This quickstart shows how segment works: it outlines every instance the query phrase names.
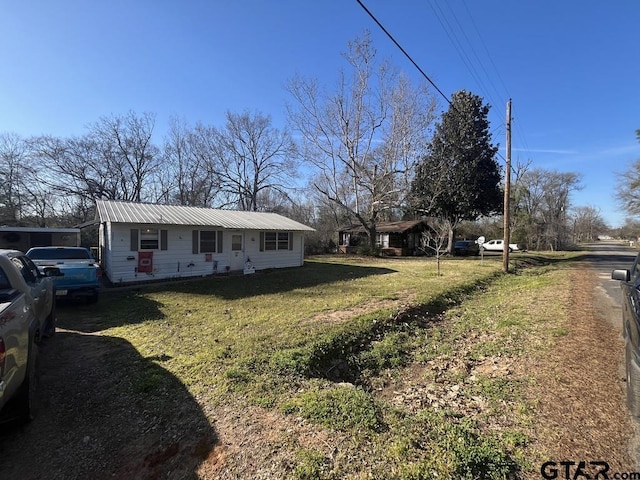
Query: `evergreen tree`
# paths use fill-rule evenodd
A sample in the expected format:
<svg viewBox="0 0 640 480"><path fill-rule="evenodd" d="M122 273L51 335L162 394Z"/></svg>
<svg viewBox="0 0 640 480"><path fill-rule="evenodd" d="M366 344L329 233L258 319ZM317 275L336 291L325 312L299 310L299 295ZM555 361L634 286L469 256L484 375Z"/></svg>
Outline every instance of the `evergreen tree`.
<svg viewBox="0 0 640 480"><path fill-rule="evenodd" d="M449 222L450 228L448 252L453 243L455 229L459 222L466 220L477 220L480 216L494 214L500 210L503 196L500 187L501 177L498 164L495 158L498 148L492 144L488 118L489 106L483 104L482 99L478 96L462 90L453 94L449 109L443 113L441 122L436 125L435 131L426 156L418 166L412 185L412 195L413 207L418 214L441 218Z"/></svg>

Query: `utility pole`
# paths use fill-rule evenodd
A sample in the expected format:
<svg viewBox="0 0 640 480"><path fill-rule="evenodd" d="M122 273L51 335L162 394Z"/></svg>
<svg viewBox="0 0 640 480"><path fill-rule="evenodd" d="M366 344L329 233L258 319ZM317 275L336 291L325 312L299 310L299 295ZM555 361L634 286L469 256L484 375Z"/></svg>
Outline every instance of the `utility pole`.
<svg viewBox="0 0 640 480"><path fill-rule="evenodd" d="M510 183L511 167L511 100L510 98L507 104L506 125L506 156L505 179L504 202L504 212L503 216L504 220L504 233L503 256L503 273L509 273L509 255L510 233L510 193L511 187Z"/></svg>

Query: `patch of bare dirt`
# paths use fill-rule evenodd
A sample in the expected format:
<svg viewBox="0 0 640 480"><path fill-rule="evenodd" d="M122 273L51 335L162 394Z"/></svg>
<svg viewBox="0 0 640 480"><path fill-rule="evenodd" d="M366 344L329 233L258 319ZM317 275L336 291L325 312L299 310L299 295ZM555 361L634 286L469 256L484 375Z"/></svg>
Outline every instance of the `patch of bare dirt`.
<svg viewBox="0 0 640 480"><path fill-rule="evenodd" d="M634 436L634 427L625 405L624 393L625 385L624 372L621 367L624 354L623 342L617 330L607 318L603 318L597 304L600 300L596 293L596 273L587 267L571 270L571 284L576 286L569 300L570 324L566 326L567 334L558 338L555 347L543 358L527 366L534 373L536 381L530 386L529 395L537 401L537 411L534 431L536 448L550 461L607 461L611 466L611 471L628 472L637 470L636 460L632 454L631 440Z"/></svg>
<svg viewBox="0 0 640 480"><path fill-rule="evenodd" d="M402 292L397 295L398 299L369 300L366 304L335 311L322 312L301 323L306 324L310 324L317 325L346 322L355 317L380 310L390 308L395 308L399 311L401 311L413 302L416 296L413 292Z"/></svg>
<svg viewBox="0 0 640 480"><path fill-rule="evenodd" d="M215 408L194 398L156 360L142 358L125 340L62 330L44 348L41 384L42 414L26 427L0 426L0 478L40 479L45 478L84 479L130 478L143 479L280 479L294 471L297 451L307 448L322 452L332 463L346 461L344 452L354 447L347 434L326 431L297 417L239 403ZM471 364L459 359L438 360L403 371L402 378L391 379L378 393L385 399L410 411L446 405L480 418L489 407L485 399L461 394L459 385L443 380L461 372L471 385L478 377L508 377L532 373L536 381L529 385L528 395L537 401L531 456L556 461L605 460L617 471L631 471L637 469L628 445L634 431L623 402L624 379L619 370L623 348L619 337L609 322L603 320L594 304L595 273L583 268L571 272L574 289L569 307L573 314L566 333L547 354L524 364L504 357L490 356ZM161 394L131 395L144 388L144 378L161 382ZM334 322L364 312L354 308L322 319ZM365 308L400 307L402 302L386 300ZM134 374L145 373L148 377L132 378L126 365L135 365ZM541 478L538 472L530 478Z"/></svg>
<svg viewBox="0 0 640 480"><path fill-rule="evenodd" d="M208 413L217 419L215 425L221 441L197 470L201 478L211 480L215 479L226 480L250 478L255 479L280 479L293 472L296 466L295 452L301 449L311 449L320 452L333 461L338 461L336 455L343 445L349 443L349 436L343 433L327 431L301 418L254 406L240 405L230 405L212 410Z"/></svg>
<svg viewBox="0 0 640 480"><path fill-rule="evenodd" d="M123 339L60 329L55 336L44 343L40 352L39 411L35 419L27 425L0 424L0 478L25 480L56 479L108 479L119 478L154 479L179 479L196 477L195 471L217 441L216 432L198 404L179 381L155 362L141 357L134 347ZM155 388L144 394L148 382L153 382Z"/></svg>

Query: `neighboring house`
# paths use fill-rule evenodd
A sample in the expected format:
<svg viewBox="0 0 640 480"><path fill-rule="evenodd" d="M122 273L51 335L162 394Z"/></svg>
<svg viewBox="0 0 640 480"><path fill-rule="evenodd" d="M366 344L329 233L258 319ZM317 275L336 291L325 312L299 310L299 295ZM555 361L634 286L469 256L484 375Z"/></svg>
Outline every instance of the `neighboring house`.
<svg viewBox="0 0 640 480"><path fill-rule="evenodd" d="M99 259L106 277L114 284L138 282L154 279L169 279L198 276L237 271L248 273L264 269L303 266L304 257L304 233L314 229L295 221L274 213L222 210L206 208L99 200L96 203L99 226Z"/></svg>
<svg viewBox="0 0 640 480"><path fill-rule="evenodd" d="M415 221L405 221L382 223L376 224L376 245L381 249L381 253L385 255L405 256L418 254L423 232L430 229L428 222L425 220L419 220ZM354 253L361 247L365 247L369 245L369 238L366 231L362 225L351 225L340 230L338 250L341 253Z"/></svg>
<svg viewBox="0 0 640 480"><path fill-rule="evenodd" d="M33 247L52 246L80 246L81 236L79 228L55 228L33 227L0 227L0 249L12 249L24 252Z"/></svg>

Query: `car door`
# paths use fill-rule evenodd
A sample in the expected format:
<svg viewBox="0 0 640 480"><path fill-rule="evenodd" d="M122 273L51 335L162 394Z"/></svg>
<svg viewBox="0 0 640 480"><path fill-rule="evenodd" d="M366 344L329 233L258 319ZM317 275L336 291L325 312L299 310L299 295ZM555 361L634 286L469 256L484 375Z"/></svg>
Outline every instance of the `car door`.
<svg viewBox="0 0 640 480"><path fill-rule="evenodd" d="M630 278L628 282L621 282L623 294L623 333L625 337L629 337L631 344L638 348L640 337L640 254L636 259L630 273Z"/></svg>
<svg viewBox="0 0 640 480"><path fill-rule="evenodd" d="M12 262L16 265L29 289L32 298L34 302L34 308L36 317L41 327L51 308L52 296L52 289L49 285L50 280L40 274L37 267L30 259L25 256L17 256L11 258Z"/></svg>

